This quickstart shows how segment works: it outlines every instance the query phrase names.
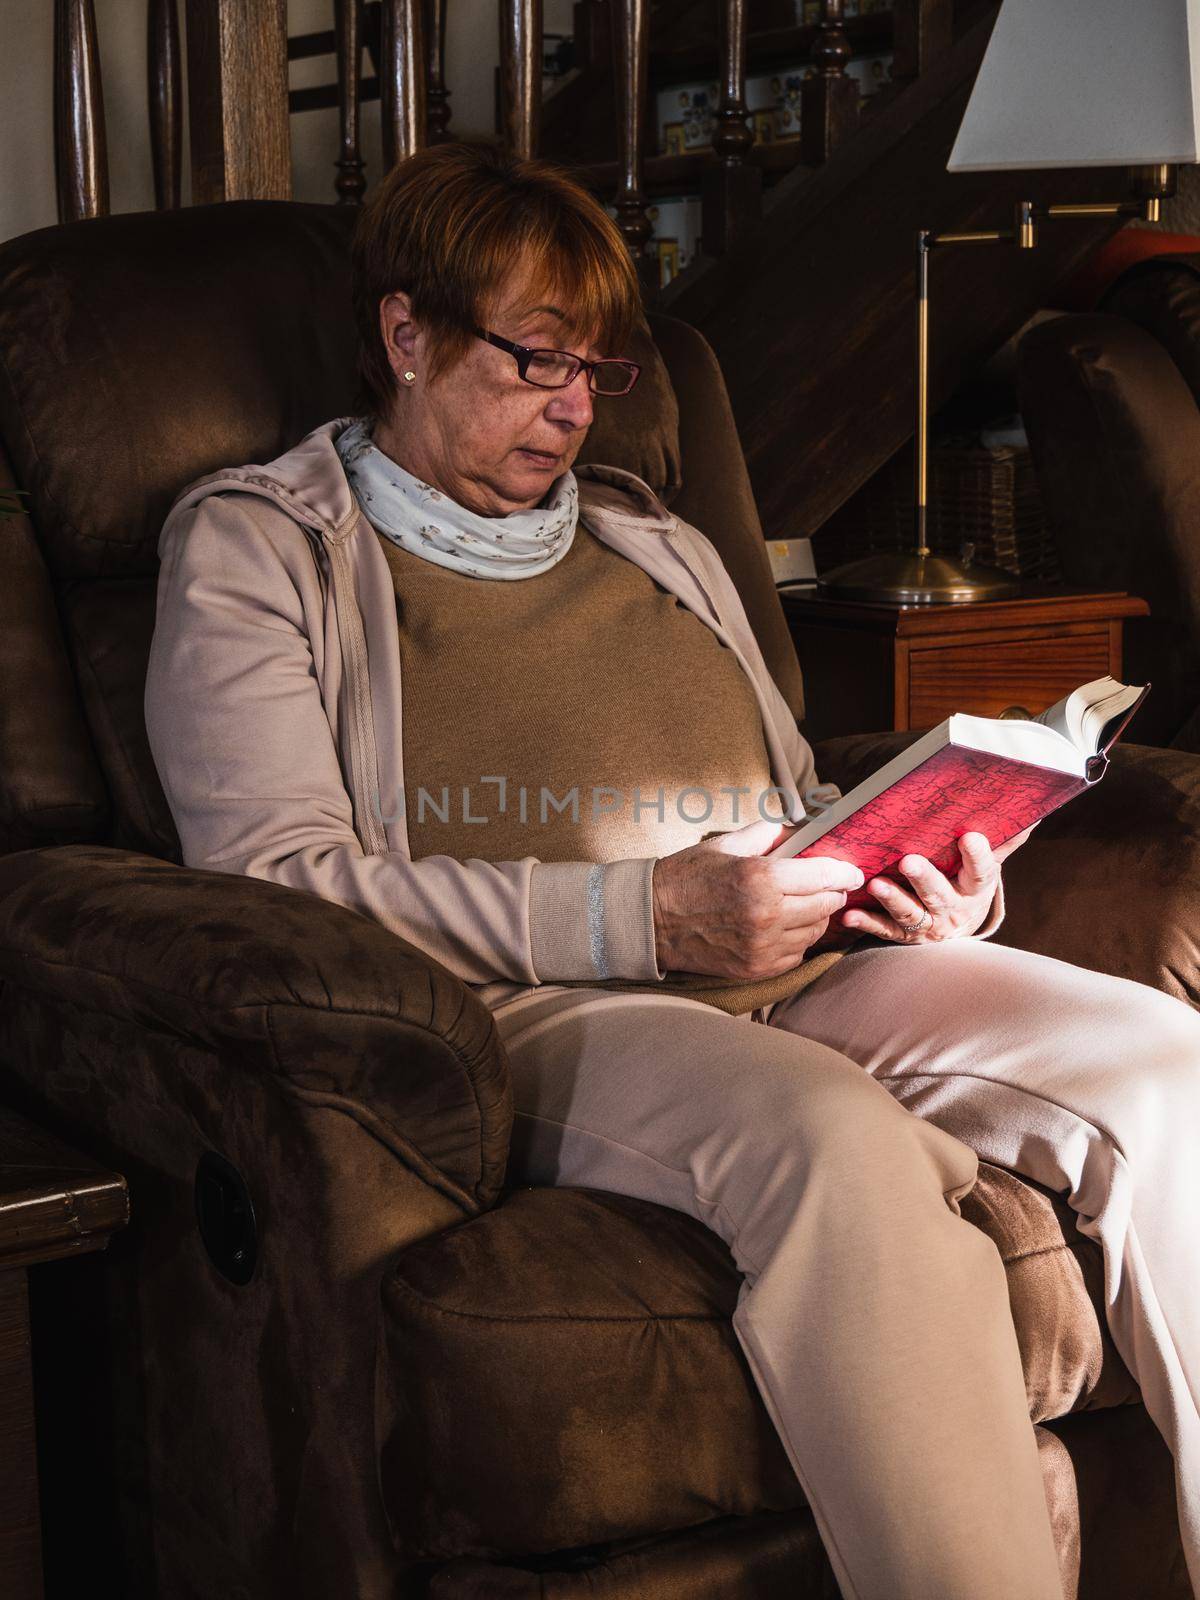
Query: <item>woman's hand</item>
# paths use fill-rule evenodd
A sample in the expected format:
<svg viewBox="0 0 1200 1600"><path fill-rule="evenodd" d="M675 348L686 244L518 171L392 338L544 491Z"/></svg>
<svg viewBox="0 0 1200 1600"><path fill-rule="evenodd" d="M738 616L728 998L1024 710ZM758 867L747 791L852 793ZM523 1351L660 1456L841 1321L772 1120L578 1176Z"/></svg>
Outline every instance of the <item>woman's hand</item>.
<svg viewBox="0 0 1200 1600"><path fill-rule="evenodd" d="M979 832L965 833L958 841L961 857L961 869L951 880L921 855L907 855L900 860L899 869L909 883L904 887L885 877L872 878L865 886L883 909L853 908L839 918L839 926L906 945L936 942L970 935L985 922L999 884L1001 863L1027 840L1033 830L1032 826L993 852L986 836Z"/></svg>
<svg viewBox="0 0 1200 1600"><path fill-rule="evenodd" d="M658 859L652 872L657 961L661 970L698 972L749 982L776 976L801 963L810 947L826 934L830 917L845 906L848 891L863 886L863 874L858 868L831 858L769 860L764 854L795 830L787 824L759 821Z"/></svg>

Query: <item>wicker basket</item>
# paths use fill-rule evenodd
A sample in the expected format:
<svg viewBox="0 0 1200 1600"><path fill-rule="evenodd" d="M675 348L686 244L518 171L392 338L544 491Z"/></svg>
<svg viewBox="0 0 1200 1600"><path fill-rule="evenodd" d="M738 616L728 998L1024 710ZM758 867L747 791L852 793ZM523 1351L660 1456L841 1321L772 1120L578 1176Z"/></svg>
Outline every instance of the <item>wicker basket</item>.
<svg viewBox="0 0 1200 1600"><path fill-rule="evenodd" d="M1026 578L1052 582L1061 577L1057 552L1048 530L1028 447L944 444L930 450L927 529L930 544L935 550L957 553L964 543L974 544L974 560ZM912 452L902 452L865 484L813 537L819 569L823 571L871 552L906 547L913 539L914 476Z"/></svg>

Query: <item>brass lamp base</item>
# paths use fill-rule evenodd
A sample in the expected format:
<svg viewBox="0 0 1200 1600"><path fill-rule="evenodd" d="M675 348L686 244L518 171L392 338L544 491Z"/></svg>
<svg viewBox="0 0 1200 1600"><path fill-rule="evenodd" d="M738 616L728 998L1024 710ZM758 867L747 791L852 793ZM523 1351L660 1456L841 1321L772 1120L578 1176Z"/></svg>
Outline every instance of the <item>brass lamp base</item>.
<svg viewBox="0 0 1200 1600"><path fill-rule="evenodd" d="M999 600L1018 595L1021 582L1007 572L938 554L920 555L908 550L876 553L840 567L819 578L818 592L840 599L896 605L958 604Z"/></svg>

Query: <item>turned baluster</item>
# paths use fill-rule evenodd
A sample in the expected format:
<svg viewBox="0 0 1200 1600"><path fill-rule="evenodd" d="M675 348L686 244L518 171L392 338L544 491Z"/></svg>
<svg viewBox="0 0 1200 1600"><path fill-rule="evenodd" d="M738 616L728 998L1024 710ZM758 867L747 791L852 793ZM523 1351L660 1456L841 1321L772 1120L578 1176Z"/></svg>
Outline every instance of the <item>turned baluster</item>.
<svg viewBox="0 0 1200 1600"><path fill-rule="evenodd" d="M147 49L148 95L152 167L156 209L177 209L181 203L182 119L181 52L176 0L149 0L147 8Z"/></svg>
<svg viewBox="0 0 1200 1600"><path fill-rule="evenodd" d="M642 185L642 158L648 67L648 25L647 0L613 0L612 32L613 68L617 118L619 184L614 201L617 225L635 262L643 287L651 292L658 287L658 262L645 251L652 232Z"/></svg>
<svg viewBox="0 0 1200 1600"><path fill-rule="evenodd" d="M500 95L502 136L506 148L515 154L526 158L536 154L540 138L543 49L543 0L502 0L500 8Z"/></svg>
<svg viewBox="0 0 1200 1600"><path fill-rule="evenodd" d="M894 0L894 54L892 77L894 81L915 78L925 71L939 55L948 50L953 40L953 0Z"/></svg>
<svg viewBox="0 0 1200 1600"><path fill-rule="evenodd" d="M834 151L858 126L859 96L857 83L844 72L853 52L843 27L843 0L822 0L822 18L810 55L813 72L801 85L801 157L806 165L819 165L827 161Z"/></svg>
<svg viewBox="0 0 1200 1600"><path fill-rule="evenodd" d="M430 145L446 142L450 139L448 128L451 118L450 95L445 85L446 0L426 0L425 22L428 72L427 101L427 140Z"/></svg>
<svg viewBox="0 0 1200 1600"><path fill-rule="evenodd" d="M702 237L705 254L718 255L730 248L738 234L759 217L761 207L762 171L746 159L755 141L745 107L746 0L721 0L721 91L719 108L712 142L716 163L704 171L702 198Z"/></svg>
<svg viewBox="0 0 1200 1600"><path fill-rule="evenodd" d="M365 190L365 164L361 156L360 135L360 99L362 43L361 34L361 0L335 0L335 25L340 133L340 155L336 163L335 188L339 204L359 205Z"/></svg>
<svg viewBox="0 0 1200 1600"><path fill-rule="evenodd" d="M412 154L424 145L426 122L425 67L423 36L422 0L383 0L381 15L381 50L380 71L384 163L389 170L399 161Z"/></svg>
<svg viewBox="0 0 1200 1600"><path fill-rule="evenodd" d="M61 222L106 215L110 209L104 111L93 0L55 0L54 23L54 140L58 217Z"/></svg>

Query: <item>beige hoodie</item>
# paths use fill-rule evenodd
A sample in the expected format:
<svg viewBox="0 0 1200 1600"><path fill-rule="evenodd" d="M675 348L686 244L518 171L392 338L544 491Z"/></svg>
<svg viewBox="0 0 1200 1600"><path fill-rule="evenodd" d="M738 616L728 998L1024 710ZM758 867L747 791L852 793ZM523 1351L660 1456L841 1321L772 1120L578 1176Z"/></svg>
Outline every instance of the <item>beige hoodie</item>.
<svg viewBox="0 0 1200 1600"><path fill-rule="evenodd" d="M433 956L467 983L662 979L655 957L651 880L653 858L594 863L488 862L437 856L411 861L403 805L401 660L393 583L378 541L350 489L332 441L351 418L322 424L276 461L212 473L186 488L173 505L161 533L157 615L144 700L148 735L187 864L281 882L357 909ZM592 532L667 588L733 651L754 685L773 773L789 820L838 794L817 784L812 755L765 664L736 590L711 542L664 507L642 480L618 468L586 467L579 470L580 515Z"/></svg>

